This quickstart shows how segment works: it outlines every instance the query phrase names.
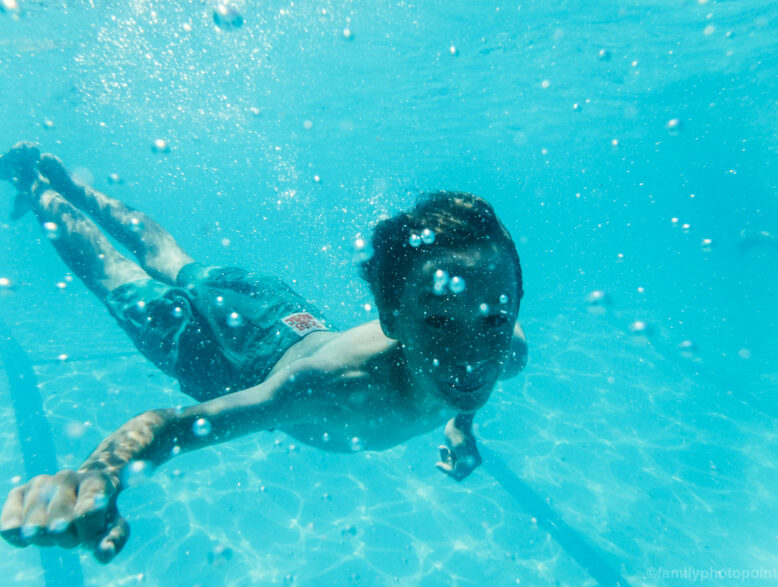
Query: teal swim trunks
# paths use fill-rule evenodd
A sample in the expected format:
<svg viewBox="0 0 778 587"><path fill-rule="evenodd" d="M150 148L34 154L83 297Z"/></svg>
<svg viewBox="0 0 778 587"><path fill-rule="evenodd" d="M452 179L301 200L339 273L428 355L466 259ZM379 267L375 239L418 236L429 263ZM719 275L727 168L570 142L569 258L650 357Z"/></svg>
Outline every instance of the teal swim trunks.
<svg viewBox="0 0 778 587"><path fill-rule="evenodd" d="M276 277L252 274L239 268L207 266L193 263L182 268L174 286L152 279L130 282L109 293L106 303L110 312L144 355L167 374L178 379L183 392L198 400L203 401L256 385L263 381L283 354L303 337L312 332L332 329L325 321L318 309Z"/></svg>

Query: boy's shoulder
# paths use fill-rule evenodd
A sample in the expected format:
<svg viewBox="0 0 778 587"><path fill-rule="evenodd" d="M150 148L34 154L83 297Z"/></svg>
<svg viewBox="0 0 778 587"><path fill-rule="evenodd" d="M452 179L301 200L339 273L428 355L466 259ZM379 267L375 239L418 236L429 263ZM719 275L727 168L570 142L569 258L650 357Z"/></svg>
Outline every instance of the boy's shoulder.
<svg viewBox="0 0 778 587"><path fill-rule="evenodd" d="M397 341L385 336L377 319L349 329L325 340L321 344L310 357L312 363L337 369L361 368L368 369L374 369L391 357L393 361L399 346Z"/></svg>

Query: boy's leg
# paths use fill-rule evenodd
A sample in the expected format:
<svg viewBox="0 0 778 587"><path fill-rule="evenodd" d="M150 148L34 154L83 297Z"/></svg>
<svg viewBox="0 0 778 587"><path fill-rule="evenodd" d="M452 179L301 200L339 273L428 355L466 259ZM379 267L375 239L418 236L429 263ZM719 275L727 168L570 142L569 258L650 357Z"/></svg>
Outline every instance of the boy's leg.
<svg viewBox="0 0 778 587"><path fill-rule="evenodd" d="M75 183L61 161L52 154L43 154L38 165L39 172L48 182L53 189L78 208L86 212L109 234L134 254L145 271L153 277L167 283L174 284L181 268L194 260L184 252L171 235L147 215L131 208L120 201L99 192L90 187Z"/></svg>
<svg viewBox="0 0 778 587"><path fill-rule="evenodd" d="M126 283L146 279L150 277L142 268L119 253L110 243L95 224L60 194L52 189L49 183L40 177L32 186L29 193L33 210L40 221L51 235L51 241L61 257L69 267L104 304L108 295L111 291ZM50 227L45 223L52 223Z"/></svg>

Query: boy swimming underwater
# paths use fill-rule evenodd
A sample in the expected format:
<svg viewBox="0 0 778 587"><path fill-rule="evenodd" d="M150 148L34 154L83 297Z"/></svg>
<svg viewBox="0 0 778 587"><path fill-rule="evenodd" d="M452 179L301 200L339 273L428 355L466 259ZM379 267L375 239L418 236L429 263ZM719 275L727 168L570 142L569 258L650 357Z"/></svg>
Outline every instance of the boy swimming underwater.
<svg viewBox="0 0 778 587"><path fill-rule="evenodd" d="M145 356L178 381L183 392L202 402L181 410L151 410L135 417L105 439L76 471L64 470L53 476L41 475L11 491L2 510L1 536L16 546L87 546L102 563L112 560L126 543L130 531L116 504L127 471L141 461L157 467L179 453L221 442L252 432L277 428L304 443L329 451L385 450L445 423L445 440L438 469L460 481L481 463L472 429L473 416L487 401L497 380L517 374L525 364L528 347L517 319L522 292L521 266L513 241L487 201L467 193L441 192L423 195L414 208L377 224L371 243L374 252L360 267L375 297L380 318L339 333L328 325L316 308L275 278L252 275L238 268L207 267L194 262L154 220L114 199L75 182L58 159L22 142L0 159L0 178L12 182L47 231L57 234L52 242L67 265L104 304ZM97 225L137 256L138 265L118 253Z"/></svg>

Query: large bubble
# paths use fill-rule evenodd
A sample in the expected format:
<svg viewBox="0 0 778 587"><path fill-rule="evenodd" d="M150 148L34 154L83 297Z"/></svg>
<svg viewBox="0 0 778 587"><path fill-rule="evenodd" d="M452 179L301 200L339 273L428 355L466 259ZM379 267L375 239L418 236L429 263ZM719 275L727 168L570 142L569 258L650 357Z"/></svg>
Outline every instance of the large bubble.
<svg viewBox="0 0 778 587"><path fill-rule="evenodd" d="M242 16L235 7L228 4L220 4L214 9L213 16L213 21L219 29L227 31L233 31L242 27L244 21Z"/></svg>

